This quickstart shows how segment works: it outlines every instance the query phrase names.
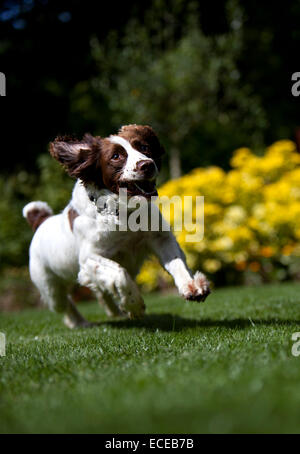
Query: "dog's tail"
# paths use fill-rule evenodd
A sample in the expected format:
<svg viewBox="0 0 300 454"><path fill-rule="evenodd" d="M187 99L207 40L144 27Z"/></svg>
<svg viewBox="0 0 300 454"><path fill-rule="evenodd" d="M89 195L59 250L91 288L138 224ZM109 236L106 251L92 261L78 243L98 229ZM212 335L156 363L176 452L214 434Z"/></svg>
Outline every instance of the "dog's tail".
<svg viewBox="0 0 300 454"><path fill-rule="evenodd" d="M39 201L33 201L24 206L23 211L23 215L27 220L27 221L34 231L36 231L39 226L48 218L53 215L53 212L49 205L45 202Z"/></svg>

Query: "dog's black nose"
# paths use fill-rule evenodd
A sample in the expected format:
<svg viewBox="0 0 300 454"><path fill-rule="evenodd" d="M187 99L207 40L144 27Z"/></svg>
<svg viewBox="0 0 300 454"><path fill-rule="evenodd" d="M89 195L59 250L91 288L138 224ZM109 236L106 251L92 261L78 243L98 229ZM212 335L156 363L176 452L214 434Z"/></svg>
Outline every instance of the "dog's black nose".
<svg viewBox="0 0 300 454"><path fill-rule="evenodd" d="M143 172L144 175L148 178L150 178L154 176L156 172L156 167L153 161L151 160L142 160L138 162L136 166L139 171Z"/></svg>

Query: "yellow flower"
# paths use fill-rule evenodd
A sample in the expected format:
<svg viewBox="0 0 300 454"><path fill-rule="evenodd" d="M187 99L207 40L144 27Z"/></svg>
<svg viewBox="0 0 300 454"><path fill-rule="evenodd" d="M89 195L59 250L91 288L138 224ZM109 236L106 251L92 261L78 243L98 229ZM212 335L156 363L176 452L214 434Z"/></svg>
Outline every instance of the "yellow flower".
<svg viewBox="0 0 300 454"><path fill-rule="evenodd" d="M213 273L217 271L221 268L221 262L220 260L212 259L208 259L204 261L203 265L205 270L211 273Z"/></svg>
<svg viewBox="0 0 300 454"><path fill-rule="evenodd" d="M240 148L235 151L232 158L230 162L231 166L234 167L239 168L244 166L248 161L248 160L252 158L253 156L250 149L245 147L241 148Z"/></svg>
<svg viewBox="0 0 300 454"><path fill-rule="evenodd" d="M261 267L259 262L255 261L251 262L250 261L249 268L250 270L254 272L258 272L259 271Z"/></svg>
<svg viewBox="0 0 300 454"><path fill-rule="evenodd" d="M247 214L245 210L242 206L236 205L232 205L232 206L228 208L225 215L224 221L226 224L226 222L233 228L244 222L246 218Z"/></svg>
<svg viewBox="0 0 300 454"><path fill-rule="evenodd" d="M203 269L214 274L224 265L238 271L243 271L248 268L254 272L259 272L261 265L259 260L263 258L273 259L291 255L300 257L300 156L294 143L288 140L280 140L268 147L264 155L257 156L248 148L241 148L235 151L231 161L232 169L227 172L218 167L198 168L178 179L169 181L159 188L159 195L168 197L181 196L166 216L174 227L183 219L184 196L204 196L204 238L187 242L188 230L196 220L195 206L187 208L191 218L183 226L181 230L175 232L177 240L186 254L188 265L194 269ZM169 277L162 270L157 261L150 260L144 265L137 281L148 289L156 288L163 281L171 282Z"/></svg>
<svg viewBox="0 0 300 454"><path fill-rule="evenodd" d="M245 270L247 266L247 262L245 261L240 261L235 264L235 268L239 271L243 271Z"/></svg>
<svg viewBox="0 0 300 454"><path fill-rule="evenodd" d="M273 254L274 256L274 252L275 252L273 247L269 246L266 246L261 248L260 253L262 256L267 258L272 256Z"/></svg>
<svg viewBox="0 0 300 454"><path fill-rule="evenodd" d="M282 248L282 254L285 256L289 256L293 253L294 249L294 246L290 245L287 245Z"/></svg>

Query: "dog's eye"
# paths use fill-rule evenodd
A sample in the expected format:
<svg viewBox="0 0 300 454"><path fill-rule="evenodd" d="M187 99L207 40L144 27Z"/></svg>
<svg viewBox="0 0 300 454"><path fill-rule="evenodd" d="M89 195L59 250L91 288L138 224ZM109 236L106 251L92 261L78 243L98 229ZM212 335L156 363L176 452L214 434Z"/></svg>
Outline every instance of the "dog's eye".
<svg viewBox="0 0 300 454"><path fill-rule="evenodd" d="M140 145L140 151L144 151L145 152L149 150L147 149L149 149L147 145Z"/></svg>
<svg viewBox="0 0 300 454"><path fill-rule="evenodd" d="M113 160L115 160L119 159L119 153L114 153L112 157Z"/></svg>

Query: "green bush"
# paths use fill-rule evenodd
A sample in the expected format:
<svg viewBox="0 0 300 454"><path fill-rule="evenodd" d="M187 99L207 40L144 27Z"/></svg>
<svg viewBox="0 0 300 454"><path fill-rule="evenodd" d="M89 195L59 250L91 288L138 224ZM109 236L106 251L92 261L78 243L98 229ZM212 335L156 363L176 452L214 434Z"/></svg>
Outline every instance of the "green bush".
<svg viewBox="0 0 300 454"><path fill-rule="evenodd" d="M70 198L72 189L74 182L67 176L63 170L50 156L43 154L38 159L38 172L35 174L30 174L24 171L20 171L10 176L0 175L0 192L2 196L0 200L0 270L10 267L19 267L27 264L28 260L28 249L32 236L32 232L22 215L23 206L27 203L33 200L42 200L47 202L56 213L62 210Z"/></svg>

